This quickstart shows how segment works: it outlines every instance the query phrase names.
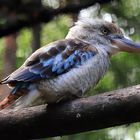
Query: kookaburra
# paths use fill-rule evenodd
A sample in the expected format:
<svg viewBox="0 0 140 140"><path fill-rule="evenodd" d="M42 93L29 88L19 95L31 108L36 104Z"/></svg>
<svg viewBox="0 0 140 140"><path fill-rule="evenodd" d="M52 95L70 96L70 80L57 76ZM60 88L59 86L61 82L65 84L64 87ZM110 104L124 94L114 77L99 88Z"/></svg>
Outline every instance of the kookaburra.
<svg viewBox="0 0 140 140"><path fill-rule="evenodd" d="M110 57L118 52L122 51L129 52L133 52L137 53L140 52L140 44L134 42L126 37L122 31L118 26L113 23L97 19L96 20L90 19L83 19L85 20L80 20L69 30L68 34L65 39L56 41L45 46L41 48L36 51L26 60L22 66L7 77L1 81L1 84L7 84L13 88L11 92L0 104L0 109L8 108L10 107L19 109L24 107L37 105L46 103L49 104L58 102L62 100L68 100L77 97L81 97L92 87L94 87L103 76L107 70L109 66L110 62Z"/></svg>

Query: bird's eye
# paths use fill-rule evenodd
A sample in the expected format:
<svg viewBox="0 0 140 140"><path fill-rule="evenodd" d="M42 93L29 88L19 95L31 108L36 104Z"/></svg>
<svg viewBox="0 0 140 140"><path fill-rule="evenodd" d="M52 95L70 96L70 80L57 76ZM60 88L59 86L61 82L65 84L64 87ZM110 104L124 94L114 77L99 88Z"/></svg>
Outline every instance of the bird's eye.
<svg viewBox="0 0 140 140"><path fill-rule="evenodd" d="M108 35L109 31L107 28L101 28L101 33L104 35Z"/></svg>

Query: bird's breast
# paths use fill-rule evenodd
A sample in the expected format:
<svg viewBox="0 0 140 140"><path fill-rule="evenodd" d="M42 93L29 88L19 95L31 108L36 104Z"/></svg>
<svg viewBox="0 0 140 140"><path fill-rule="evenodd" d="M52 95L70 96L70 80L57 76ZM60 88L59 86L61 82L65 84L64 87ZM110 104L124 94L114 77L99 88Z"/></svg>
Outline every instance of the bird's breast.
<svg viewBox="0 0 140 140"><path fill-rule="evenodd" d="M63 99L64 98L68 98L72 96L70 95L81 96L92 86L94 87L98 81L102 78L109 66L110 60L109 62L109 57L108 55L100 54L96 54L94 57L87 61L82 65L78 67L74 68L73 68L69 71L55 78L49 80L45 80L41 81L38 85L39 90L45 95L47 102L52 102Z"/></svg>

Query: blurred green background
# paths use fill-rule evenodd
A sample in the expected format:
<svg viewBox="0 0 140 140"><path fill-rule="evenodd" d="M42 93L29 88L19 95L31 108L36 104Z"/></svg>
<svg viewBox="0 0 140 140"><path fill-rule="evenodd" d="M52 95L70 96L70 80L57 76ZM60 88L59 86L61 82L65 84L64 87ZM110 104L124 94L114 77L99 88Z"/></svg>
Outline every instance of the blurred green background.
<svg viewBox="0 0 140 140"><path fill-rule="evenodd" d="M140 0L123 0L117 1L115 0L105 5L101 5L97 4L92 6L87 9L82 10L78 15L62 15L55 18L47 24L41 24L41 46L42 46L56 40L61 39L65 37L68 31L70 26L72 25L76 18L80 17L103 18L108 20L112 20L111 19L122 27L127 35L134 40L140 43ZM102 80L99 83L96 88L91 90L91 93L98 94L103 92L121 88L133 85L140 84L140 55L138 54L119 53L111 58L111 64L109 70ZM90 140L140 140L140 123L136 123L134 124L130 124L118 127L115 127L96 131L92 131L73 135L53 138L47 139L50 140ZM25 28L18 32L16 40L17 44L16 57L16 67L18 68L32 52L31 46L33 37L32 28ZM0 59L3 60L5 56L5 38L1 38L0 41L0 55ZM55 7L60 6L60 1L56 0L44 0L43 3L50 6ZM4 69L5 61L0 61L0 69L1 73L6 70ZM62 5L68 1L66 0L61 1ZM4 77L3 75L0 77Z"/></svg>

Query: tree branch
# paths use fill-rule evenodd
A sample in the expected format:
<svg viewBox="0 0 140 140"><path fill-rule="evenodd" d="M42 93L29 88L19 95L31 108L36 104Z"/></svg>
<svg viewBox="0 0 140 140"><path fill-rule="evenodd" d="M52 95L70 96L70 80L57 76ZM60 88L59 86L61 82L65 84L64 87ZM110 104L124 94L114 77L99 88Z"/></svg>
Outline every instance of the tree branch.
<svg viewBox="0 0 140 140"><path fill-rule="evenodd" d="M95 130L109 127L119 125L136 122L140 121L140 85L130 87L97 95L66 102L53 105L49 105L46 109L45 105L28 108L20 110L15 112L12 110L4 110L0 112L0 135L1 139L7 139L11 138L16 139L25 139L49 137L61 135L65 135L77 133L91 130Z"/></svg>
<svg viewBox="0 0 140 140"><path fill-rule="evenodd" d="M66 6L55 9L54 8L42 6L38 4L39 2L39 0L34 1L30 0L29 1L29 3L22 2L22 0L19 1L21 2L14 1L14 3L12 3L8 0L5 1L1 0L0 1L0 8L2 9L1 11L7 12L5 13L7 14L1 12L0 15L2 14L3 15L5 14L7 18L7 16L8 13L16 15L15 18L10 21L10 22L6 20L7 19L5 18L1 21L6 21L1 23L0 24L0 37L13 33L20 30L20 29L24 27L28 27L32 26L36 24L45 22L46 23L53 19L54 17L59 15L61 14L78 13L81 9L86 8L97 3L103 4L111 2L111 0L89 0L86 2L82 0L80 4L74 4L66 5Z"/></svg>

